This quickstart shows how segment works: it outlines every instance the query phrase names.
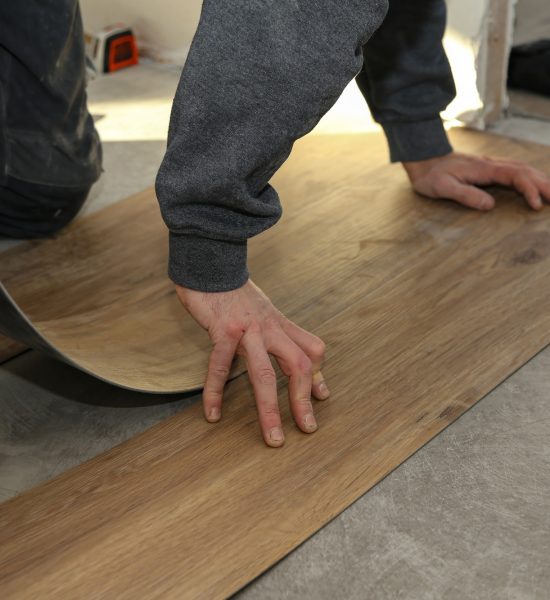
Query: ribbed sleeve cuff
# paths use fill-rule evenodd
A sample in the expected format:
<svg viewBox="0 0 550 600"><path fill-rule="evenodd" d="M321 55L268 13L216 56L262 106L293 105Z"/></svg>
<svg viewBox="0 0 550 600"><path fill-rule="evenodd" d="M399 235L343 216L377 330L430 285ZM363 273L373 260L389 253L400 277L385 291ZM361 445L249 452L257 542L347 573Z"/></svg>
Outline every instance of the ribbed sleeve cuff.
<svg viewBox="0 0 550 600"><path fill-rule="evenodd" d="M388 141L391 162L402 162L426 160L447 154L453 151L444 128L442 121L439 117L431 120L408 122L385 122L381 123Z"/></svg>
<svg viewBox="0 0 550 600"><path fill-rule="evenodd" d="M191 289L207 292L220 292L236 289L245 284L249 277L247 266L247 243L223 241L170 232L169 241L169 276L175 283Z"/></svg>

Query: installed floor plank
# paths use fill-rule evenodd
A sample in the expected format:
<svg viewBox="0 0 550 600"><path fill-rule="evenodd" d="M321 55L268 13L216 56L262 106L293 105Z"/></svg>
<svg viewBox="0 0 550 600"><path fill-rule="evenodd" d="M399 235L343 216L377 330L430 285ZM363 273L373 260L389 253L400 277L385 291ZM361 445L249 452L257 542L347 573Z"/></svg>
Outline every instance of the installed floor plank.
<svg viewBox="0 0 550 600"><path fill-rule="evenodd" d="M229 383L223 423L207 425L197 405L48 483L0 505L0 591L3 598L48 598L94 596L109 598L220 598L232 593L275 562L360 496L550 341L549 281L550 249L550 211L534 214L512 193L499 190L499 208L488 214L477 214L447 203L423 201L411 194L398 167L363 170L372 144L370 135L341 138L309 138L298 143L295 154L278 177L283 199L295 195L302 201L290 239L285 239L285 223L267 233L252 262L256 280L288 313L323 337L330 348L325 373L332 387L332 399L316 405L320 431L308 437L296 429L285 405L283 412L287 441L281 450L264 448L257 426L252 392L244 376ZM454 140L461 149L528 159L541 168L550 168L547 148L458 131ZM316 321L319 308L328 312L326 321Z"/></svg>

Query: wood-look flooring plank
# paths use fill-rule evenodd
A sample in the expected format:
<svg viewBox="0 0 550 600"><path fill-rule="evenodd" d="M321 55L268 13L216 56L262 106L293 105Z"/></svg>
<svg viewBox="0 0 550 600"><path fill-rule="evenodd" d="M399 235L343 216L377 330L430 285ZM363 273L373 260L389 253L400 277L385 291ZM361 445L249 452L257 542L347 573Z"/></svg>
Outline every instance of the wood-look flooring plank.
<svg viewBox="0 0 550 600"><path fill-rule="evenodd" d="M206 336L182 310L165 273L166 255L166 236L151 189L74 224L56 240L29 243L3 254L0 263L0 279L36 328L67 360L103 379L129 388L158 392L174 392L200 387L204 378L210 344ZM265 288L284 312L309 327L330 318L366 289L373 290L380 281L401 271L413 240L416 252L428 251L447 234L450 224L462 214L451 206L438 211L412 197L398 166L381 168L386 151L383 139L376 135L305 139L276 179L286 210L281 224L249 244L253 276ZM492 141L476 138L477 147L490 147ZM358 286L356 277L369 278L368 286ZM131 212L133 227L121 228ZM242 365L236 364L234 374L244 371ZM521 155L521 144L511 151ZM317 277L317 269L322 270L324 277Z"/></svg>
<svg viewBox="0 0 550 600"><path fill-rule="evenodd" d="M209 338L183 310L166 275L166 233L152 189L74 223L56 239L20 245L2 254L0 280L41 337L21 340L42 349L52 346L54 356L59 356L102 379L129 388L152 392L174 392L200 388L204 380L210 346ZM433 204L421 202L412 195L400 167L385 165L387 150L382 136L374 135L314 137L299 141L296 152L275 179L285 210L282 221L271 230L250 241L250 264L253 277L282 311L306 327L314 327L342 311L349 304L407 268L412 247L417 257L444 242L452 223L465 217L463 210L450 205L434 210ZM490 146L490 141L476 138L476 147ZM244 371L242 364L235 364L234 375ZM514 147L517 156L522 153L520 145ZM26 332L21 327L11 335ZM131 221L132 227L120 227Z"/></svg>
<svg viewBox="0 0 550 600"><path fill-rule="evenodd" d="M208 338L183 311L166 276L166 233L152 189L73 224L55 240L32 242L2 254L0 280L40 334L70 362L99 377L122 386L152 392L173 392L199 388L204 380L210 346ZM407 242L402 243L404 223L388 214L387 189L396 190L392 182L396 167L380 170L386 155L385 141L378 134L356 139L344 136L302 141L303 151L294 154L284 172L275 179L286 209L281 224L250 242L250 260L255 280L269 287L269 293L282 311L307 325L321 323L343 309L361 291L352 274L366 262L372 262L369 290L377 285L375 270L382 279L401 267L397 264L386 268L388 240L394 240L394 259L408 254ZM458 217L458 212L436 213L425 222L436 226ZM409 189L401 177L401 195L410 199ZM323 301L335 289L350 293L333 296L330 302ZM356 241L362 244L360 256L356 256ZM244 371L242 364L236 364L234 374ZM131 216L132 227L120 228ZM428 251L431 242L426 236L423 247ZM348 165L344 171L339 166L343 158ZM348 217L352 212L360 217L353 221ZM334 210L343 203L346 210Z"/></svg>
<svg viewBox="0 0 550 600"><path fill-rule="evenodd" d="M297 254L284 265L291 290L300 275L305 286L295 298L288 298L287 277L276 278L276 231L267 232L265 261L255 279L293 315L297 314L328 343L329 353L324 372L331 386L332 398L315 404L320 428L314 435L303 435L293 424L281 390L286 442L282 449L265 448L259 434L252 392L245 376L228 383L223 422L212 426L204 421L198 404L106 453L0 506L0 593L3 598L70 598L91 595L104 598L224 598L250 581L330 520L550 342L550 277L550 209L534 214L511 192L498 190L498 208L482 215L445 203L420 200L410 193L399 169L389 167L363 188L360 161L341 159L338 166L354 183L333 195L328 176L326 188L319 185L307 223L299 227L291 247ZM520 157L548 170L550 163L548 148L459 131L454 140L461 149ZM303 161L318 158L318 177L325 182L322 159L315 149L331 145L328 140L303 140L282 176L284 194L306 184L294 181ZM309 314L316 305L337 307L324 322L314 322ZM360 153L365 136L349 137L339 146ZM347 217L349 235L335 239L330 230ZM307 276L300 251L305 252L312 275ZM318 260L313 262L307 245L313 244ZM364 200L368 219L359 208Z"/></svg>

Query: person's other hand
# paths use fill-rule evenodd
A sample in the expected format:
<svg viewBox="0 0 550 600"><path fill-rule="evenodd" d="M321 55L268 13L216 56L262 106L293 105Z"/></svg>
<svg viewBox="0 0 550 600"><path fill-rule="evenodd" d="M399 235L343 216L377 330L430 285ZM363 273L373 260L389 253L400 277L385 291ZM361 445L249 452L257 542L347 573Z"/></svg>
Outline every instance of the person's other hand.
<svg viewBox="0 0 550 600"><path fill-rule="evenodd" d="M445 156L422 161L402 163L416 192L427 197L451 199L465 206L479 210L491 210L495 205L495 199L488 193L476 186L485 186L494 184L512 187L523 195L530 207L540 211L543 207L543 199L550 203L550 179L546 174L531 167L523 162L474 156L454 152Z"/></svg>
<svg viewBox="0 0 550 600"><path fill-rule="evenodd" d="M176 286L178 297L184 306L198 323L207 330L213 343L203 395L203 403L206 419L210 422L217 422L221 417L223 392L235 354L243 356L247 364L248 372L254 391L262 434L267 445L277 447L285 443L279 411L275 372L269 355L275 357L281 369L289 378L289 397L292 414L298 426L304 432L312 434L317 428L311 401L311 395L320 400L328 398L329 392L320 370L325 355L325 345L320 339L291 322L275 308L267 296L250 280L243 287L227 292L206 293Z"/></svg>

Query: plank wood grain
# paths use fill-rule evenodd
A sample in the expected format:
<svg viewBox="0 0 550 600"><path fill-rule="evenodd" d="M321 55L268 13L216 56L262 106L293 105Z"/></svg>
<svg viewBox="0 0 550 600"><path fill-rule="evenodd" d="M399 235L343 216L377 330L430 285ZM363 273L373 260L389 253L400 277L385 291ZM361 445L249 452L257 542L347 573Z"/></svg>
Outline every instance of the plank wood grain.
<svg viewBox="0 0 550 600"><path fill-rule="evenodd" d="M1 254L0 280L22 312L29 319L38 334L34 337L23 336L22 341L58 356L106 381L141 391L168 393L198 389L204 381L210 346L209 338L182 309L166 274L167 253L166 234L152 189L146 191L73 224L56 239L28 243ZM398 263L386 269L388 254L385 242L377 246L377 236L390 240L402 235L403 223L389 216L386 193L380 194L397 172L395 168L379 169L386 152L384 140L377 135L356 140L338 136L317 144L307 140L301 153L296 153L275 180L286 208L281 224L250 243L250 262L255 280L265 288L281 310L308 326L322 322L339 312L362 291L350 277L367 261L373 262L369 289L400 268ZM377 232L370 250L355 257L355 239L367 240ZM401 176L391 189L410 202L411 196ZM453 211L429 218L434 225L457 216ZM20 321L11 324L10 335L19 336L27 332ZM409 250L406 243L396 245L394 257L405 256ZM326 295L336 289L343 293L326 302ZM338 166L343 156L348 164L347 175ZM236 363L233 375L243 372L243 365ZM350 213L361 213L363 218L351 221ZM431 242L426 238L422 247L427 251ZM347 204L344 212L336 209L341 203ZM320 279L313 264L324 274ZM130 221L133 227L120 227Z"/></svg>
<svg viewBox="0 0 550 600"><path fill-rule="evenodd" d="M6 317L8 310L0 311L0 329L27 344L41 349L109 382L140 391L167 393L199 389L204 381L210 344L207 336L183 310L166 275L166 234L152 189L74 223L56 239L22 244L0 256L0 280L16 303L9 313L17 316L20 309L30 322ZM302 139L286 166L275 178L286 211L280 224L250 243L250 265L255 280L287 315L309 329L339 313L352 302L405 269L413 247L416 254L428 253L451 232L451 223L464 216L460 209L449 205L437 210L411 195L407 182L397 166L381 168L387 151L381 135L362 135ZM490 152L494 139L471 135L463 146ZM503 151L523 155L521 143L509 149L500 142ZM244 372L243 364L235 363L233 375ZM133 227L120 227L130 221Z"/></svg>
<svg viewBox="0 0 550 600"><path fill-rule="evenodd" d="M424 201L412 195L398 167L363 168L362 162L374 146L369 135L338 138L307 138L299 142L293 157L278 178L283 199L296 194L302 204L288 220L266 234L253 262L256 279L276 301L327 341L329 352L325 373L333 393L329 400L315 404L320 430L307 436L294 427L285 401L281 403L287 443L278 451L264 446L259 433L252 392L246 377L238 377L228 384L222 423L206 424L198 404L67 473L0 505L0 594L2 598L224 598L261 573L330 520L550 342L549 278L550 256L550 209L534 214L510 191L498 190L498 209L481 215L445 202ZM548 148L477 134L456 131L454 141L462 149L526 159L547 171L550 167ZM314 321L325 310L326 321Z"/></svg>

